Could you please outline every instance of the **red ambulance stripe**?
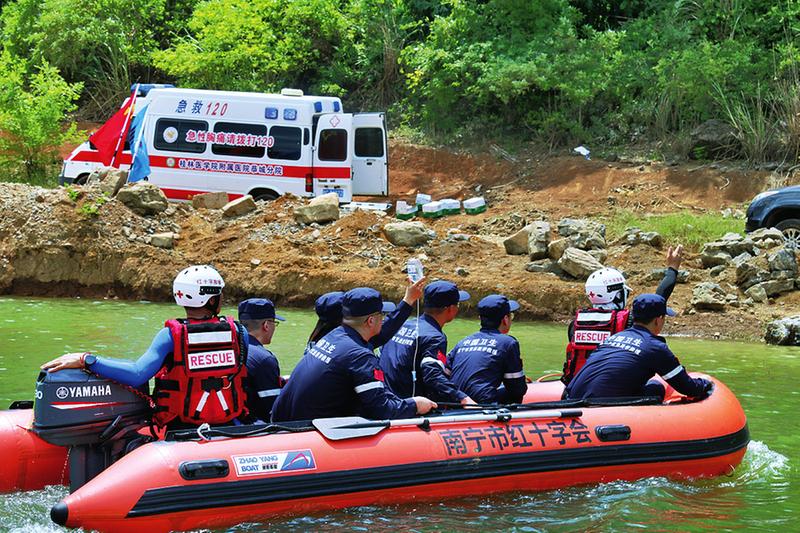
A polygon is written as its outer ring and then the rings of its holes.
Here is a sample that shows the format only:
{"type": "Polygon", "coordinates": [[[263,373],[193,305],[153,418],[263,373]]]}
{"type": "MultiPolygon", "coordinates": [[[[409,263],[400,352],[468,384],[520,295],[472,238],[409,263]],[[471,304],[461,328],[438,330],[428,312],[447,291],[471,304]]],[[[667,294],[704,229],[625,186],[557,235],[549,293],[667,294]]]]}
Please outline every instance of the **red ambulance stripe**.
{"type": "MultiPolygon", "coordinates": [[[[351,175],[350,167],[322,167],[314,168],[307,166],[278,165],[283,167],[283,175],[273,177],[294,178],[304,178],[313,171],[315,178],[330,179],[349,179],[351,175]]],[[[151,167],[168,168],[177,168],[179,159],[194,160],[204,160],[213,161],[211,159],[187,157],[180,156],[178,157],[155,155],[149,155],[151,167]],[[174,162],[172,167],[167,164],[167,160],[171,158],[174,162]]],[[[84,150],[76,154],[70,158],[71,161],[90,162],[100,163],[98,152],[84,150]]],[[[126,152],[121,154],[118,162],[123,165],[130,165],[131,161],[131,154],[126,152]]],[[[243,161],[239,160],[234,162],[241,163],[248,163],[248,161],[243,161]]],[[[229,172],[218,172],[221,174],[229,174],[229,172]]],[[[213,160],[220,162],[224,160],[213,160]]],[[[216,172],[218,171],[205,171],[208,172],[216,172]]]]}
{"type": "MultiPolygon", "coordinates": [[[[196,190],[188,190],[165,188],[160,188],[167,198],[177,200],[190,200],[197,195],[214,191],[196,190]]],[[[242,197],[242,194],[228,193],[228,199],[231,201],[242,197]]]]}

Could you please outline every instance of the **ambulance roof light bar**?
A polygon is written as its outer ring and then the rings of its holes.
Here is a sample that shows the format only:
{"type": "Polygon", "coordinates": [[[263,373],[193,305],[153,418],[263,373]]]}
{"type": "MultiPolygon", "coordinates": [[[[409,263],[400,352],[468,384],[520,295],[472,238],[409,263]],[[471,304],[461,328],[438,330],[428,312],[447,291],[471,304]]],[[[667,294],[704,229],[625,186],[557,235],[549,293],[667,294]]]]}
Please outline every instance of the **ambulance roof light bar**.
{"type": "Polygon", "coordinates": [[[302,90],[301,89],[283,88],[281,90],[281,95],[283,96],[287,96],[302,97],[304,94],[302,90]]]}

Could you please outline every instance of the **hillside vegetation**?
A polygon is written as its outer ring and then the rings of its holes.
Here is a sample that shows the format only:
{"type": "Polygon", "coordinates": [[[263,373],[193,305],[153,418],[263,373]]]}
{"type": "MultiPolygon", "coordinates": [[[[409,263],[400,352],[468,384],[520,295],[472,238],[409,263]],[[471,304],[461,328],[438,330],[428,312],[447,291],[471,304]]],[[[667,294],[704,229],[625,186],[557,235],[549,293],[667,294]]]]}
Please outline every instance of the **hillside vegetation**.
{"type": "Polygon", "coordinates": [[[732,125],[740,142],[729,157],[795,163],[800,153],[800,1],[626,0],[618,3],[589,0],[309,0],[289,2],[278,0],[19,0],[3,3],[0,18],[0,162],[4,178],[52,184],[57,153],[53,148],[74,135],[73,120],[104,121],[121,102],[133,82],[169,82],[188,87],[272,92],[291,86],[312,93],[342,96],[350,110],[388,109],[392,128],[414,139],[473,145],[491,141],[513,151],[531,143],[557,149],[583,143],[608,150],[634,145],[647,149],[652,157],[710,157],[703,153],[689,153],[689,131],[711,117],[732,125]]]}

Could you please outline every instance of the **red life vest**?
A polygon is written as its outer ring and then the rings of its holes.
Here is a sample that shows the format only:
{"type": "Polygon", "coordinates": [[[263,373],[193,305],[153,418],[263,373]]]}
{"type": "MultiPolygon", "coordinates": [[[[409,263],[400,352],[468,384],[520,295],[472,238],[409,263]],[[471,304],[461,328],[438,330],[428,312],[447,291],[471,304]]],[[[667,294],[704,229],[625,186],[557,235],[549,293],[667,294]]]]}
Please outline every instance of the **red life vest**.
{"type": "Polygon", "coordinates": [[[174,346],[173,351],[155,377],[154,401],[156,405],[154,419],[157,425],[163,426],[176,418],[187,424],[198,425],[203,423],[218,424],[228,422],[241,415],[247,414],[244,381],[247,375],[246,362],[246,347],[240,346],[240,337],[233,319],[226,317],[216,317],[208,320],[173,319],[166,322],[165,326],[169,328],[174,346]]]}
{"type": "Polygon", "coordinates": [[[584,365],[589,355],[608,337],[623,330],[628,328],[629,310],[582,309],[577,312],[573,324],[573,336],[567,347],[566,354],[566,359],[563,369],[561,380],[566,386],[584,365]]]}

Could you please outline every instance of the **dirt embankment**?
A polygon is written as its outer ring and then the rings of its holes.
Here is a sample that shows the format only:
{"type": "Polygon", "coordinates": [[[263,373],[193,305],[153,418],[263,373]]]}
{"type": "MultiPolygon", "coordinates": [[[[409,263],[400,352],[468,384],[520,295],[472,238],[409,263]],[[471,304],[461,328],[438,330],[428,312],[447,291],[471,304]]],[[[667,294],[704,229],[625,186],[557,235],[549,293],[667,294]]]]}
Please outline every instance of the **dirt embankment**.
{"type": "MultiPolygon", "coordinates": [[[[551,274],[526,272],[527,257],[505,255],[500,242],[527,222],[544,218],[554,225],[565,216],[581,218],[604,216],[621,207],[643,213],[664,213],[683,209],[710,210],[739,206],[768,185],[768,174],[706,166],[670,166],[637,161],[610,163],[573,157],[505,159],[491,154],[469,155],[394,143],[391,154],[390,200],[412,200],[417,191],[432,194],[435,198],[485,196],[490,204],[489,211],[476,216],[458,215],[427,222],[438,236],[424,248],[412,250],[392,246],[383,236],[380,228],[390,219],[361,210],[322,227],[295,225],[292,210],[301,200],[286,198],[259,205],[256,211],[234,219],[224,219],[218,210],[195,210],[187,204],[173,204],[166,212],[150,217],[140,217],[115,200],[102,205],[94,217],[79,212],[87,196],[73,200],[65,190],[48,190],[6,183],[0,192],[0,293],[63,296],[74,295],[169,300],[173,275],[189,263],[212,263],[224,274],[229,298],[262,295],[271,297],[280,305],[307,305],[321,293],[363,285],[373,286],[392,298],[400,298],[405,277],[401,270],[409,256],[423,254],[427,277],[451,279],[473,294],[473,304],[490,292],[502,292],[520,301],[524,317],[551,320],[566,320],[574,308],[584,303],[583,282],[564,281],[551,274]],[[169,230],[181,236],[172,250],[150,246],[149,235],[169,230]]],[[[669,332],[729,337],[761,338],[764,321],[800,311],[800,293],[794,292],[760,306],[732,308],[723,313],[688,313],[693,283],[712,279],[690,252],[683,266],[691,271],[690,283],[678,285],[670,302],[684,313],[669,323],[669,332]]],[[[607,264],[627,271],[630,285],[640,292],[656,288],[649,271],[663,265],[664,251],[641,245],[609,248],[607,264]]]]}

